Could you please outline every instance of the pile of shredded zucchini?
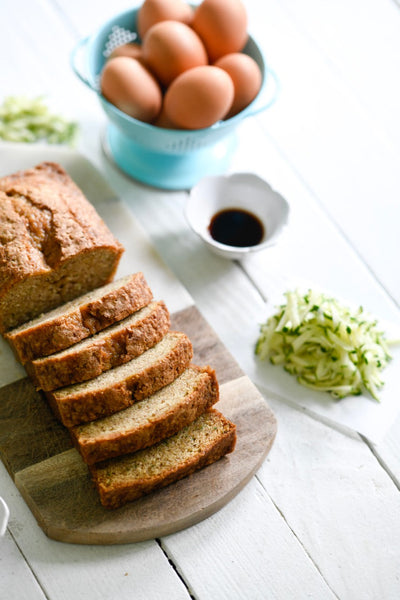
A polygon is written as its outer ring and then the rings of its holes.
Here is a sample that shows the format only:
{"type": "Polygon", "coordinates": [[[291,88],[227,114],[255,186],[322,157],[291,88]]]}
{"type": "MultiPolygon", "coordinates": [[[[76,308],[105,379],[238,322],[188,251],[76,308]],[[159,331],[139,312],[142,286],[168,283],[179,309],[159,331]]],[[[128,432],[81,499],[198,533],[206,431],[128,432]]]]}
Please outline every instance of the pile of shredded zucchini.
{"type": "Polygon", "coordinates": [[[30,143],[42,141],[52,144],[73,144],[77,131],[77,124],[69,121],[62,117],[51,113],[41,97],[32,99],[22,97],[10,96],[5,99],[0,107],[0,139],[12,142],[25,142],[30,143]]]}
{"type": "Polygon", "coordinates": [[[336,300],[318,292],[309,290],[305,295],[296,290],[285,293],[286,304],[281,305],[279,311],[262,325],[256,347],[256,353],[262,359],[269,357],[271,362],[276,365],[283,365],[288,372],[296,376],[300,383],[312,389],[329,392],[337,399],[350,395],[360,395],[364,388],[369,391],[373,398],[378,400],[378,390],[384,385],[380,374],[391,358],[384,335],[377,327],[377,322],[364,312],[362,307],[355,311],[343,306],[336,300]]]}

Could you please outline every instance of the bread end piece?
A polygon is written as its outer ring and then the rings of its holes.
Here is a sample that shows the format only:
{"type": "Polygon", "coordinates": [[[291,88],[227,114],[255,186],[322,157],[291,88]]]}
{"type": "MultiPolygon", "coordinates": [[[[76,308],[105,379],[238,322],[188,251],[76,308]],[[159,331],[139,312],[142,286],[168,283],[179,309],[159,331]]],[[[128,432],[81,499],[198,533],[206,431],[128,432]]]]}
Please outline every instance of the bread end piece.
{"type": "Polygon", "coordinates": [[[183,429],[173,436],[151,447],[132,454],[93,465],[90,468],[93,480],[99,494],[101,503],[106,508],[115,509],[154,491],[177,481],[213,463],[234,450],[236,442],[236,426],[215,409],[209,409],[194,422],[183,429]]]}
{"type": "Polygon", "coordinates": [[[5,332],[92,289],[112,281],[116,271],[123,249],[92,205],[61,166],[54,163],[43,163],[33,168],[0,178],[0,303],[0,332],[5,332]]]}

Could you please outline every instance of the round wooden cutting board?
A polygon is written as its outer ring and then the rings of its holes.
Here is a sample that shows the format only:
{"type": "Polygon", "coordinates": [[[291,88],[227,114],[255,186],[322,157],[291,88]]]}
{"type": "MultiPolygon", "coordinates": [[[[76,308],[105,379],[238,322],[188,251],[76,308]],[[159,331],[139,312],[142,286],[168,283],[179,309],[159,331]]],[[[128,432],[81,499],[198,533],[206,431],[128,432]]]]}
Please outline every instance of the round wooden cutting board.
{"type": "Polygon", "coordinates": [[[273,444],[277,428],[276,421],[264,398],[240,368],[194,306],[172,315],[173,326],[187,334],[193,342],[194,360],[197,364],[209,364],[215,368],[220,384],[220,400],[215,407],[237,425],[237,443],[234,452],[189,477],[116,510],[107,510],[101,505],[96,491],[92,485],[87,467],[71,443],[68,432],[57,422],[44,399],[25,378],[0,389],[0,456],[43,531],[51,538],[65,542],[85,544],[115,544],[141,541],[164,536],[195,524],[220,509],[241,490],[258,469],[273,444]]]}

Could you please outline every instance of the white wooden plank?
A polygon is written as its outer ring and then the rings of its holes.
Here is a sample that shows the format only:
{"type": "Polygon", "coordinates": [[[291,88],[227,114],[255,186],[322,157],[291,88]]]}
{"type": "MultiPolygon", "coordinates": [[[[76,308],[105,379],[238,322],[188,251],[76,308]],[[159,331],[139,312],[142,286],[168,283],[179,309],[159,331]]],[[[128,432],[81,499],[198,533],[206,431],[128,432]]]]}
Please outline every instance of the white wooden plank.
{"type": "MultiPolygon", "coordinates": [[[[303,180],[362,255],[370,267],[398,302],[400,297],[400,283],[392,267],[392,257],[400,254],[397,226],[400,218],[398,164],[398,153],[366,109],[353,95],[341,77],[335,73],[317,52],[314,44],[309,42],[298,29],[278,2],[270,0],[266,8],[269,19],[252,19],[257,39],[261,40],[267,59],[276,70],[281,81],[281,93],[275,105],[259,119],[286,159],[301,176],[303,180]]],[[[256,16],[256,4],[251,2],[252,14],[256,16]]]]}
{"type": "Polygon", "coordinates": [[[26,591],[29,590],[29,596],[30,600],[45,600],[45,595],[27,564],[18,547],[15,542],[8,531],[0,541],[0,597],[9,600],[20,600],[26,596],[26,591]]]}
{"type": "MultiPolygon", "coordinates": [[[[33,3],[22,0],[18,2],[0,2],[1,45],[7,58],[2,64],[2,87],[0,93],[0,101],[11,95],[22,95],[30,98],[42,96],[50,109],[78,123],[79,129],[77,140],[78,147],[89,157],[92,150],[96,153],[100,144],[99,137],[105,118],[100,105],[94,95],[75,75],[70,65],[70,55],[81,34],[74,36],[68,16],[63,15],[56,6],[51,6],[50,1],[42,0],[33,3]]],[[[89,8],[93,14],[93,5],[89,8]]]]}
{"type": "MultiPolygon", "coordinates": [[[[39,585],[44,590],[45,597],[54,600],[64,600],[68,598],[106,599],[118,597],[122,600],[129,600],[133,597],[139,600],[161,600],[167,596],[179,600],[187,600],[189,596],[185,587],[171,566],[157,543],[153,541],[137,544],[114,546],[84,546],[65,544],[48,539],[40,529],[24,501],[5,470],[4,466],[0,463],[0,487],[2,495],[10,509],[9,529],[34,575],[38,583],[33,580],[21,579],[21,594],[13,598],[42,598],[37,592],[39,585]]],[[[13,571],[7,571],[4,575],[5,585],[12,589],[14,585],[13,571]]],[[[22,566],[14,558],[10,557],[14,569],[22,572],[22,566]]]]}
{"type": "Polygon", "coordinates": [[[268,300],[275,284],[273,278],[279,276],[279,271],[284,277],[291,276],[314,281],[324,288],[337,290],[337,294],[356,304],[360,302],[374,312],[382,312],[384,317],[389,320],[397,321],[399,317],[398,307],[385,292],[351,242],[331,220],[317,198],[294,169],[281,154],[272,140],[264,137],[260,131],[257,120],[248,121],[240,130],[240,150],[235,157],[230,170],[248,170],[256,173],[263,177],[280,193],[289,201],[291,210],[289,226],[277,245],[262,252],[254,254],[242,264],[268,300]]]}
{"type": "Polygon", "coordinates": [[[306,550],[317,562],[320,572],[338,598],[361,598],[368,600],[379,598],[394,600],[400,595],[400,548],[398,542],[400,531],[399,513],[400,501],[398,490],[389,477],[376,461],[371,460],[371,454],[364,444],[318,422],[311,421],[299,412],[270,400],[271,406],[279,410],[279,434],[269,458],[261,467],[258,477],[282,513],[288,524],[300,538],[306,550]]]}
{"type": "MultiPolygon", "coordinates": [[[[342,107],[336,108],[337,97],[332,84],[321,98],[321,81],[326,86],[326,78],[323,74],[322,59],[318,59],[318,51],[307,45],[291,22],[285,28],[286,15],[277,11],[274,3],[270,3],[271,21],[263,23],[264,33],[261,37],[267,54],[281,77],[283,86],[279,103],[264,117],[269,131],[274,127],[274,136],[279,147],[306,181],[309,188],[327,207],[329,212],[339,214],[338,225],[347,230],[348,237],[356,240],[357,249],[368,257],[369,263],[383,281],[390,284],[390,289],[398,301],[396,272],[392,267],[392,256],[398,255],[398,238],[396,229],[398,204],[396,200],[398,193],[397,160],[391,149],[371,122],[362,105],[357,111],[352,97],[348,115],[344,108],[347,97],[344,91],[340,97],[342,107]],[[374,235],[369,238],[364,216],[359,211],[360,198],[367,210],[374,235]],[[332,118],[338,131],[336,135],[325,128],[332,118]],[[323,150],[334,145],[334,155],[327,154],[323,150]],[[293,77],[293,65],[298,67],[298,80],[293,77]],[[320,146],[320,139],[329,139],[329,145],[320,146]],[[287,105],[280,114],[280,104],[282,100],[287,105]],[[296,140],[298,144],[297,150],[293,150],[296,140]],[[386,214],[391,214],[391,219],[387,221],[386,214]],[[343,124],[337,122],[340,114],[343,124]],[[381,144],[385,150],[381,156],[381,144]],[[290,52],[294,46],[297,52],[290,52]]],[[[398,480],[400,475],[399,466],[400,451],[398,444],[400,424],[397,420],[382,443],[375,448],[380,460],[387,465],[398,480]]],[[[381,304],[381,300],[365,295],[366,290],[358,278],[348,289],[348,293],[357,290],[371,302],[371,308],[388,310],[387,303],[381,304]]],[[[331,264],[327,262],[326,267],[320,274],[323,280],[330,279],[331,264]]],[[[322,19],[322,31],[329,27],[329,19],[322,19]]],[[[282,181],[279,189],[284,190],[286,185],[282,181]]],[[[394,14],[392,22],[397,23],[397,18],[394,14]]],[[[326,10],[321,4],[317,10],[326,10]]],[[[335,12],[336,3],[330,7],[335,12]]],[[[271,168],[271,178],[276,173],[271,168]]]]}
{"type": "Polygon", "coordinates": [[[0,7],[2,47],[8,48],[7,57],[2,66],[2,83],[1,96],[19,94],[30,96],[42,95],[56,106],[63,109],[71,117],[85,112],[85,96],[91,106],[92,114],[95,114],[96,104],[92,102],[92,97],[78,81],[70,68],[69,57],[75,42],[66,24],[46,0],[41,0],[37,2],[3,2],[0,7]],[[78,96],[73,92],[77,90],[78,96]]]}
{"type": "Polygon", "coordinates": [[[388,472],[399,489],[400,489],[400,459],[399,461],[400,453],[400,415],[394,422],[384,438],[377,444],[370,444],[371,449],[387,472],[388,472]]]}
{"type": "Polygon", "coordinates": [[[59,0],[50,0],[55,9],[59,11],[61,19],[67,22],[71,31],[79,32],[80,37],[91,35],[97,31],[105,22],[119,13],[139,6],[142,4],[141,0],[135,0],[131,3],[126,0],[114,0],[112,3],[101,0],[96,3],[96,8],[94,11],[92,0],[70,0],[67,4],[59,0]]]}
{"type": "Polygon", "coordinates": [[[227,600],[243,598],[250,598],[254,600],[286,598],[306,599],[335,598],[310,557],[305,553],[301,543],[297,540],[268,496],[266,492],[254,478],[250,484],[227,506],[223,510],[188,530],[169,536],[162,541],[168,553],[177,564],[184,578],[190,581],[192,591],[197,600],[227,600]]]}
{"type": "Polygon", "coordinates": [[[315,45],[316,49],[344,80],[363,106],[367,108],[375,121],[379,123],[398,150],[400,149],[400,121],[398,117],[398,108],[400,104],[400,81],[398,75],[400,71],[400,6],[391,0],[359,0],[324,3],[312,0],[300,4],[292,0],[284,0],[282,4],[295,21],[298,29],[302,30],[315,45]]]}

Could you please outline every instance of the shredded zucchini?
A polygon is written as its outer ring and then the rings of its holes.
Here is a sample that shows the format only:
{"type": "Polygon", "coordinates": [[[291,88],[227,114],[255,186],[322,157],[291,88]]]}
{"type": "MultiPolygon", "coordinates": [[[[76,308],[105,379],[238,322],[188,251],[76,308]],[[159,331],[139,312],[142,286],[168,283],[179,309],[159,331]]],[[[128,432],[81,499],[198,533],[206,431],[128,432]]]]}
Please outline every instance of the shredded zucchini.
{"type": "Polygon", "coordinates": [[[299,383],[312,389],[329,392],[336,400],[351,395],[360,395],[366,388],[375,400],[379,400],[378,391],[384,383],[381,377],[381,372],[391,359],[384,333],[378,329],[377,322],[364,312],[362,306],[354,311],[342,305],[336,300],[316,291],[310,290],[304,294],[297,290],[285,293],[286,303],[280,306],[278,312],[261,325],[259,338],[257,342],[255,352],[262,359],[269,358],[274,365],[283,365],[286,371],[296,376],[299,383]]]}
{"type": "Polygon", "coordinates": [[[24,97],[10,96],[4,99],[3,103],[0,107],[0,138],[6,141],[31,143],[40,141],[44,141],[51,144],[68,144],[72,145],[75,139],[77,131],[77,124],[69,121],[62,117],[51,113],[41,97],[31,99],[24,97]]]}

